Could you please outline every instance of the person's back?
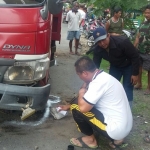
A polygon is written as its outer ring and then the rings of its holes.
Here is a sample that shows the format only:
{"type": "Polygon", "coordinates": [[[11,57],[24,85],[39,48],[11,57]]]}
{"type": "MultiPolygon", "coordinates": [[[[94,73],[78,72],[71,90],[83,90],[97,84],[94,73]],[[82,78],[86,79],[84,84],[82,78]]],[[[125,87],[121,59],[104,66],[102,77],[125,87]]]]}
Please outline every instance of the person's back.
{"type": "Polygon", "coordinates": [[[114,138],[115,139],[121,139],[127,136],[131,130],[132,126],[132,121],[133,123],[131,111],[127,97],[122,85],[121,84],[119,81],[110,75],[104,72],[102,72],[90,83],[89,88],[90,91],[92,90],[94,95],[91,95],[91,92],[90,93],[90,95],[88,95],[88,91],[84,96],[84,98],[88,97],[88,99],[90,99],[89,103],[90,101],[93,105],[95,103],[94,107],[100,111],[104,116],[104,121],[107,125],[107,131],[109,136],[114,138]]]}

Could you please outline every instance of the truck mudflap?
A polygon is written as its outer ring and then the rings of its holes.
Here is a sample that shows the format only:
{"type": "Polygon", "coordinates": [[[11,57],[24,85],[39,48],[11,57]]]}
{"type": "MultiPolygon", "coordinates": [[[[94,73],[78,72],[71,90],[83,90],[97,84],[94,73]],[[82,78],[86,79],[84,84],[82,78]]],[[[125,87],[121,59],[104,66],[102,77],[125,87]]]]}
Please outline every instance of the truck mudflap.
{"type": "Polygon", "coordinates": [[[11,85],[0,83],[0,92],[1,96],[0,101],[0,109],[13,110],[22,110],[22,108],[26,108],[26,105],[29,105],[29,107],[36,110],[36,111],[41,110],[43,110],[46,106],[50,91],[50,84],[48,84],[42,87],[33,87],[25,86],[11,85]],[[26,102],[22,101],[20,101],[20,97],[22,98],[26,98],[27,100],[26,102]]]}

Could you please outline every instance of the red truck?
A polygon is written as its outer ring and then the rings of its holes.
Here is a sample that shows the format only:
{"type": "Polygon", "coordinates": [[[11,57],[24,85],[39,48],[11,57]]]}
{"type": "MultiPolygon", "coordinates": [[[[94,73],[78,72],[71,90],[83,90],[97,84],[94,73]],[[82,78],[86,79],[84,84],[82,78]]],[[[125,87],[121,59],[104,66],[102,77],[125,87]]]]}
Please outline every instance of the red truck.
{"type": "Polygon", "coordinates": [[[49,96],[50,90],[50,84],[48,83],[49,75],[49,69],[50,65],[54,65],[54,53],[56,49],[55,42],[56,40],[60,41],[61,19],[62,3],[57,0],[0,0],[0,99],[0,109],[11,110],[18,110],[25,109],[29,108],[35,111],[43,110],[45,107],[49,96]]]}

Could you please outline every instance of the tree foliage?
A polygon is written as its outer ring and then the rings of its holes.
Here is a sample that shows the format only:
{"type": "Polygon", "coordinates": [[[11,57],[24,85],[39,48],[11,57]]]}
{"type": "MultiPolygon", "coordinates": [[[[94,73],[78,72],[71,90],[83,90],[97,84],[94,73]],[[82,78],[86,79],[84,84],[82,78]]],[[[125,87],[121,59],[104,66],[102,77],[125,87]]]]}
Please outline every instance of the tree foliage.
{"type": "Polygon", "coordinates": [[[88,5],[93,4],[95,4],[93,5],[99,9],[97,10],[101,10],[108,9],[106,8],[112,9],[117,6],[122,8],[124,12],[125,11],[131,10],[135,9],[138,10],[140,9],[149,3],[149,1],[147,0],[80,0],[80,2],[84,2],[88,4],[88,5]]]}

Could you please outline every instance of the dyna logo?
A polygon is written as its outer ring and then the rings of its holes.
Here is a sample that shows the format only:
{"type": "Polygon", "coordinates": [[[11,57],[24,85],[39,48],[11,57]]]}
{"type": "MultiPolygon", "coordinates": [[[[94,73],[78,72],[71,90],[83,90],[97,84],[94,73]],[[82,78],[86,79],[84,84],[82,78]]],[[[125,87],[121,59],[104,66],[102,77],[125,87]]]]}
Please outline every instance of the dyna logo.
{"type": "Polygon", "coordinates": [[[3,46],[3,50],[12,51],[29,51],[31,47],[32,46],[24,45],[14,45],[6,44],[3,46]]]}

